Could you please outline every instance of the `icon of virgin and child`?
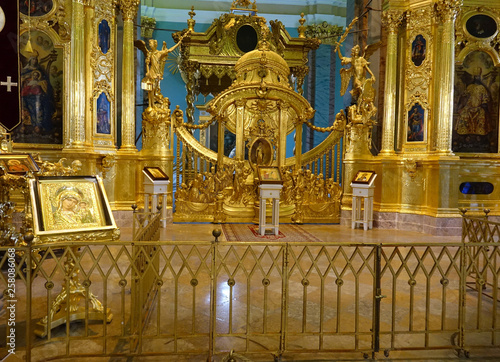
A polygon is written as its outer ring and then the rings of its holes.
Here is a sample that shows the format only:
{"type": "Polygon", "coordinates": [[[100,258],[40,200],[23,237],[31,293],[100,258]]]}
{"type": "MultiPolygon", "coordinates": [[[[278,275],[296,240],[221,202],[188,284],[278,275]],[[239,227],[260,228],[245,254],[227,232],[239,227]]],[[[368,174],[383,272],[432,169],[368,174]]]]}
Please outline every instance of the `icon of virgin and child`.
{"type": "Polygon", "coordinates": [[[93,214],[92,208],[92,204],[89,200],[85,198],[83,193],[77,187],[63,187],[56,192],[56,209],[53,215],[54,220],[54,224],[58,229],[62,227],[70,229],[80,226],[89,226],[83,224],[91,224],[96,223],[96,218],[93,214]]]}

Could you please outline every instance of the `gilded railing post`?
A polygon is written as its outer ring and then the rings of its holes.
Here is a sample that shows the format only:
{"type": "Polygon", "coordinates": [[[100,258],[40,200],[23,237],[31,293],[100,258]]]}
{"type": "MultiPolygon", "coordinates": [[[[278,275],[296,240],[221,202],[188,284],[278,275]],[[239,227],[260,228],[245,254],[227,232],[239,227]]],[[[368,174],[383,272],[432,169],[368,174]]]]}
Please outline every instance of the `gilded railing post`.
{"type": "Polygon", "coordinates": [[[382,19],[384,24],[387,29],[387,52],[386,71],[384,97],[384,115],[382,127],[383,128],[382,141],[382,149],[379,155],[394,155],[394,136],[396,120],[396,87],[397,65],[398,28],[402,20],[402,12],[395,10],[388,10],[383,13],[382,19]]]}
{"type": "Polygon", "coordinates": [[[120,150],[126,152],[136,152],[135,141],[135,82],[134,59],[134,23],[133,21],[136,16],[140,0],[119,0],[119,3],[123,19],[123,55],[122,78],[122,137],[120,150]]]}
{"type": "Polygon", "coordinates": [[[209,339],[209,355],[207,360],[211,362],[215,352],[216,321],[217,302],[216,300],[217,296],[216,290],[217,284],[217,261],[218,239],[222,232],[221,229],[214,229],[212,233],[215,239],[212,241],[211,248],[212,255],[210,275],[210,316],[209,339]]]}
{"type": "Polygon", "coordinates": [[[288,310],[288,281],[289,275],[288,270],[289,244],[285,244],[282,250],[283,254],[282,272],[282,291],[281,314],[281,331],[280,340],[279,355],[283,354],[286,349],[287,322],[288,310]]]}
{"type": "Polygon", "coordinates": [[[70,75],[71,79],[70,102],[70,127],[68,147],[73,148],[83,148],[85,141],[85,102],[86,98],[85,93],[85,38],[84,7],[83,0],[73,0],[72,4],[71,49],[70,75]]]}
{"type": "Polygon", "coordinates": [[[33,319],[32,312],[32,289],[33,273],[32,266],[33,268],[32,253],[33,252],[32,243],[34,237],[33,233],[29,232],[24,235],[24,241],[26,242],[27,246],[26,266],[26,356],[25,354],[26,361],[31,361],[32,338],[31,331],[32,328],[31,325],[33,319]]]}
{"type": "Polygon", "coordinates": [[[459,350],[461,353],[464,349],[464,338],[466,315],[466,290],[467,286],[466,283],[466,279],[468,275],[467,270],[467,265],[468,253],[471,248],[467,247],[467,244],[464,241],[460,247],[460,268],[459,293],[458,330],[459,328],[458,343],[459,350]]]}
{"type": "Polygon", "coordinates": [[[443,25],[440,42],[441,46],[439,50],[438,63],[438,67],[436,83],[437,105],[437,128],[440,132],[437,134],[436,151],[442,155],[451,155],[452,151],[451,147],[452,143],[452,128],[453,106],[455,52],[454,25],[455,19],[462,3],[462,0],[439,0],[436,5],[436,13],[443,25]]]}

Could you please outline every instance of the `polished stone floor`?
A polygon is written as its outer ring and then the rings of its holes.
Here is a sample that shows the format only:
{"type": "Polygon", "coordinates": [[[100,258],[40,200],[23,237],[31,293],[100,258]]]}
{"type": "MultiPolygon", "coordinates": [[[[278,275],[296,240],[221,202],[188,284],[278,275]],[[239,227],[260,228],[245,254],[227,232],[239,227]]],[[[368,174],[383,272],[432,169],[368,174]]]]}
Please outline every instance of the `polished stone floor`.
{"type": "MultiPolygon", "coordinates": [[[[144,331],[154,333],[157,327],[165,334],[169,333],[167,326],[172,325],[171,297],[174,293],[173,285],[181,301],[175,312],[181,322],[180,330],[190,330],[196,322],[204,332],[207,323],[209,305],[207,296],[209,275],[201,273],[195,276],[199,282],[198,293],[194,297],[190,283],[194,279],[191,274],[182,274],[180,270],[172,270],[172,275],[165,277],[162,292],[157,299],[157,307],[153,306],[151,314],[151,323],[144,331]],[[201,319],[192,322],[194,303],[201,311],[201,319]],[[160,315],[158,311],[162,307],[167,311],[160,315]]],[[[258,273],[256,286],[250,285],[253,294],[249,301],[249,290],[238,286],[245,283],[245,277],[237,273],[232,274],[228,271],[226,276],[221,277],[217,306],[219,322],[222,329],[227,328],[228,311],[231,304],[234,310],[231,316],[235,332],[245,331],[245,324],[241,324],[248,303],[252,304],[252,315],[258,315],[262,310],[262,302],[267,298],[270,324],[268,328],[272,329],[279,325],[280,293],[271,289],[268,298],[262,292],[262,276],[258,273]],[[231,294],[227,282],[229,277],[234,278],[236,285],[231,294]]],[[[320,241],[362,244],[383,243],[452,243],[461,241],[460,237],[452,236],[434,236],[423,233],[385,229],[362,230],[339,225],[310,224],[302,227],[320,241]]],[[[360,309],[357,315],[354,308],[357,299],[352,299],[357,287],[371,299],[372,287],[372,277],[366,274],[358,280],[346,273],[344,286],[345,298],[342,302],[344,309],[341,317],[337,317],[338,311],[329,306],[324,311],[327,321],[334,324],[336,317],[347,328],[360,318],[362,324],[370,324],[370,305],[355,307],[360,309]]],[[[108,295],[107,303],[113,309],[114,319],[107,327],[109,334],[120,334],[120,314],[125,315],[129,307],[130,300],[121,305],[121,298],[129,298],[129,294],[120,294],[119,283],[121,278],[112,274],[105,278],[99,275],[92,282],[92,290],[102,301],[104,295],[108,295]]],[[[176,223],[167,225],[160,233],[160,240],[186,242],[210,241],[214,239],[212,232],[221,226],[204,223],[176,223]]],[[[377,359],[388,361],[442,361],[459,359],[454,350],[434,351],[392,351],[389,357],[384,357],[382,352],[378,354],[377,359]]],[[[58,327],[53,336],[60,339],[46,343],[41,340],[35,340],[36,347],[33,360],[43,361],[61,353],[56,352],[64,349],[65,327],[58,327]]],[[[286,355],[282,361],[320,361],[364,360],[359,353],[345,354],[338,358],[333,354],[329,356],[312,354],[286,355]]],[[[305,321],[306,328],[314,330],[318,317],[318,303],[321,297],[320,289],[311,285],[307,292],[307,306],[309,314],[305,321]]],[[[134,358],[116,357],[91,359],[96,361],[203,361],[203,356],[169,357],[161,356],[141,357],[134,358]]],[[[300,316],[305,305],[304,290],[299,279],[291,277],[298,287],[290,291],[290,296],[299,300],[290,304],[290,309],[300,316]]],[[[396,298],[406,303],[397,316],[397,323],[407,324],[409,288],[405,278],[396,298]]],[[[80,342],[76,340],[74,352],[85,352],[100,347],[93,341],[82,338],[80,342]]],[[[431,290],[432,294],[431,301],[437,309],[431,312],[430,322],[439,324],[439,305],[434,303],[440,296],[440,290],[431,290]]],[[[500,360],[500,350],[494,350],[477,357],[472,353],[471,359],[476,361],[491,360],[500,360]]],[[[44,283],[39,276],[34,296],[39,298],[40,305],[46,305],[44,283]]],[[[250,269],[253,259],[234,260],[228,257],[227,264],[236,263],[242,270],[248,263],[250,269]]],[[[457,302],[456,296],[449,292],[447,299],[449,313],[453,313],[457,302]]],[[[153,341],[144,348],[164,350],[167,343],[161,340],[153,341]]],[[[131,241],[132,228],[121,228],[121,241],[131,241]]],[[[416,303],[423,303],[425,292],[418,284],[417,296],[410,297],[416,303]]],[[[70,334],[77,337],[81,336],[82,324],[71,324],[70,334]]],[[[102,334],[102,326],[92,324],[89,328],[90,336],[102,334]]],[[[299,316],[296,321],[290,317],[291,330],[299,330],[303,322],[299,316]]],[[[252,360],[265,361],[273,360],[269,354],[252,356],[252,360]]],[[[310,340],[298,338],[293,343],[297,346],[307,346],[310,340]]],[[[36,308],[34,315],[37,319],[43,316],[45,308],[36,308]]],[[[268,275],[270,282],[279,281],[277,273],[268,275]]],[[[340,302],[327,295],[327,301],[332,306],[340,302]]],[[[101,264],[105,272],[107,264],[112,264],[107,257],[101,264]]],[[[235,361],[249,361],[248,357],[236,356],[235,361]]],[[[493,306],[481,306],[488,314],[493,306]]],[[[415,328],[420,328],[422,322],[416,318],[415,328]]],[[[62,360],[83,361],[88,359],[72,358],[62,360]]],[[[382,321],[384,329],[391,316],[382,321]]],[[[309,275],[309,279],[318,281],[318,276],[309,275]]],[[[225,361],[229,358],[218,356],[217,361],[225,361]]],[[[224,241],[226,236],[222,233],[218,240],[224,241]]],[[[255,328],[259,328],[258,321],[253,321],[250,325],[255,324],[255,328]]],[[[121,348],[118,343],[113,349],[118,352],[121,348]]],[[[322,268],[324,260],[317,263],[318,268],[322,268]]],[[[193,254],[189,254],[192,259],[202,258],[193,254]]],[[[393,297],[389,294],[385,301],[389,301],[393,297]]],[[[122,318],[122,323],[128,323],[127,318],[122,318]]],[[[419,263],[408,264],[413,268],[419,263]]],[[[409,344],[412,337],[407,336],[409,344]]],[[[92,263],[91,258],[87,258],[88,262],[92,263]]],[[[418,281],[423,281],[420,274],[418,281]]],[[[22,356],[22,349],[17,357],[22,356]]],[[[476,296],[471,295],[473,302],[476,296]]],[[[265,344],[270,341],[261,341],[265,344]]],[[[419,312],[417,307],[415,313],[419,312]]]]}
{"type": "MultiPolygon", "coordinates": [[[[304,224],[302,228],[319,239],[325,242],[339,242],[368,243],[379,242],[383,243],[404,242],[410,242],[414,243],[423,242],[461,242],[461,236],[437,236],[424,233],[398,230],[392,229],[381,229],[375,228],[371,230],[364,230],[360,228],[353,229],[349,227],[341,225],[321,224],[304,224]]],[[[173,224],[168,224],[166,229],[161,229],[160,240],[197,241],[204,241],[213,240],[212,232],[221,226],[208,223],[175,223],[173,224]]],[[[121,228],[122,234],[121,240],[131,240],[131,232],[130,228],[121,228]]],[[[224,242],[225,238],[223,233],[219,239],[224,242]]]]}

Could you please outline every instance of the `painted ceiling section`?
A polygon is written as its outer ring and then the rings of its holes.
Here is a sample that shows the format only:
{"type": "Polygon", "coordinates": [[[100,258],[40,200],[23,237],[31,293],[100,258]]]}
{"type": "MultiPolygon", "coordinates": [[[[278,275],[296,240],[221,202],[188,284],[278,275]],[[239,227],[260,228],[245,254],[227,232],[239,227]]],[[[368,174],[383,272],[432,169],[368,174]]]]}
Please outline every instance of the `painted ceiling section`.
{"type": "MultiPolygon", "coordinates": [[[[259,15],[269,20],[279,19],[286,27],[298,27],[301,12],[305,13],[306,24],[318,24],[324,22],[334,25],[345,26],[347,0],[257,0],[256,2],[259,15]]],[[[184,23],[189,17],[188,13],[193,5],[196,13],[195,19],[198,23],[211,24],[214,18],[218,18],[221,14],[230,12],[232,0],[141,0],[141,15],[152,17],[159,21],[184,23]]]]}

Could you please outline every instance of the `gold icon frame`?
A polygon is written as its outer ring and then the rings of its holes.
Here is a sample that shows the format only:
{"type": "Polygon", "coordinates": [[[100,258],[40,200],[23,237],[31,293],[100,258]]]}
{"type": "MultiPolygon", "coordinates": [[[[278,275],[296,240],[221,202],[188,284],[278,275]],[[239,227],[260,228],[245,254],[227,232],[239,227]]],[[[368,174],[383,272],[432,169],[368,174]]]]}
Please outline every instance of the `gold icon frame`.
{"type": "Polygon", "coordinates": [[[70,239],[77,240],[114,240],[120,235],[115,233],[117,229],[100,176],[68,176],[64,177],[50,176],[40,176],[30,181],[30,190],[32,202],[34,234],[44,241],[53,241],[70,239]]]}

